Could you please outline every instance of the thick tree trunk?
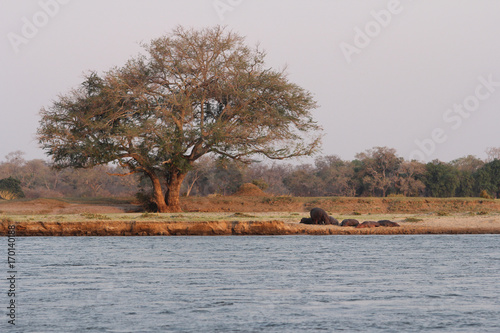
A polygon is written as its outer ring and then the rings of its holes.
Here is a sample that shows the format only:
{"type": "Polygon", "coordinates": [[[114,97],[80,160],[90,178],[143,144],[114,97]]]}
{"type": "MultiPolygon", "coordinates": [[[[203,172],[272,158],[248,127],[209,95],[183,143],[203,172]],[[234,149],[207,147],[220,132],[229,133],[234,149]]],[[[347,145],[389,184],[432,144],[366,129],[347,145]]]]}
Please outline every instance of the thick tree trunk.
{"type": "Polygon", "coordinates": [[[165,199],[162,188],[160,178],[152,171],[150,172],[146,171],[146,174],[150,179],[152,183],[153,189],[153,199],[152,197],[153,202],[157,205],[157,210],[161,213],[168,212],[168,207],[165,201],[165,199]]]}
{"type": "Polygon", "coordinates": [[[169,178],[167,185],[168,186],[168,190],[166,194],[166,202],[169,212],[181,212],[180,199],[180,191],[182,183],[187,173],[182,173],[178,171],[174,171],[169,178]]]}
{"type": "Polygon", "coordinates": [[[159,178],[155,175],[156,176],[150,176],[153,186],[153,200],[156,204],[159,212],[161,213],[168,212],[168,207],[165,201],[165,197],[164,197],[161,185],[161,182],[159,178]]]}

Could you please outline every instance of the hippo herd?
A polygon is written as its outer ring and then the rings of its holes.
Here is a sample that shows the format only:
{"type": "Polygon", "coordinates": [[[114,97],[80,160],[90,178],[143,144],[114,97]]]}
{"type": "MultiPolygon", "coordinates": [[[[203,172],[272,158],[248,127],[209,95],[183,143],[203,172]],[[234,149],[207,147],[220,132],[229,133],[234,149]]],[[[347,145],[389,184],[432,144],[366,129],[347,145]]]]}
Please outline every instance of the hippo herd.
{"type": "Polygon", "coordinates": [[[341,223],[336,219],[326,213],[326,211],[320,208],[313,208],[310,212],[310,218],[302,218],[300,223],[306,224],[327,225],[331,225],[350,226],[358,228],[363,228],[386,227],[397,227],[401,226],[398,223],[387,220],[373,221],[365,221],[360,224],[358,220],[352,219],[344,219],[341,223]]]}

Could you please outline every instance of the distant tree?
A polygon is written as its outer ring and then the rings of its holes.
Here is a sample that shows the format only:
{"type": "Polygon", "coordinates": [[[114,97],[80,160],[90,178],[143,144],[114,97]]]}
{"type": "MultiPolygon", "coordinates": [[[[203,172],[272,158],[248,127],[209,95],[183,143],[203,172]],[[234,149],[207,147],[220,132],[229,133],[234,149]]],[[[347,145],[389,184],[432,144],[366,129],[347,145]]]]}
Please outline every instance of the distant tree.
{"type": "Polygon", "coordinates": [[[472,197],[477,196],[476,186],[475,181],[473,174],[474,173],[470,171],[466,171],[458,170],[459,185],[456,190],[456,196],[461,197],[472,197]]]}
{"type": "Polygon", "coordinates": [[[397,172],[398,176],[396,180],[396,188],[400,194],[407,196],[414,197],[423,195],[425,191],[425,185],[422,180],[426,170],[425,164],[423,164],[417,161],[405,161],[400,164],[397,172]]]}
{"type": "Polygon", "coordinates": [[[396,155],[396,149],[385,147],[375,147],[362,153],[358,153],[355,157],[361,164],[358,169],[357,176],[361,181],[364,195],[373,195],[385,197],[390,189],[394,187],[399,167],[404,160],[396,155]]]}
{"type": "Polygon", "coordinates": [[[424,178],[424,182],[426,186],[427,194],[432,197],[454,197],[458,188],[460,183],[458,171],[454,167],[449,164],[435,160],[426,165],[426,173],[424,178]]]}
{"type": "Polygon", "coordinates": [[[450,162],[450,164],[454,167],[459,171],[466,171],[472,173],[476,171],[484,165],[484,161],[472,155],[468,155],[468,156],[457,159],[450,162]]]}
{"type": "Polygon", "coordinates": [[[475,175],[476,183],[476,191],[478,194],[483,190],[487,191],[491,195],[496,198],[500,198],[500,162],[499,158],[494,160],[485,164],[482,168],[477,171],[475,175]]]}
{"type": "Polygon", "coordinates": [[[20,173],[26,162],[26,161],[22,156],[26,154],[21,151],[16,151],[10,153],[5,156],[5,161],[1,163],[0,174],[0,179],[4,178],[13,177],[20,180],[21,176],[20,173]]]}
{"type": "Polygon", "coordinates": [[[309,165],[302,165],[297,167],[294,171],[290,172],[283,180],[283,182],[287,188],[292,194],[296,196],[309,197],[322,196],[323,191],[322,189],[325,185],[320,178],[315,175],[315,170],[309,165]]]}
{"type": "Polygon", "coordinates": [[[214,185],[216,193],[224,195],[229,195],[235,193],[240,187],[243,183],[243,170],[242,170],[245,166],[230,159],[220,158],[216,160],[214,173],[211,176],[212,182],[214,185]]]}
{"type": "Polygon", "coordinates": [[[131,60],[123,67],[110,70],[101,77],[95,73],[88,74],[79,88],[61,97],[48,108],[42,110],[38,139],[57,167],[89,168],[115,161],[131,173],[142,173],[150,179],[153,186],[155,202],[160,212],[180,211],[179,195],[182,183],[196,160],[209,153],[231,159],[249,162],[252,155],[262,156],[272,159],[281,159],[312,154],[318,148],[320,141],[319,126],[313,121],[311,111],[317,106],[309,92],[289,81],[284,71],[277,71],[265,66],[263,50],[247,48],[243,37],[219,27],[191,31],[180,27],[164,37],[156,39],[145,47],[147,54],[131,60]]]}
{"type": "Polygon", "coordinates": [[[291,193],[289,189],[284,185],[283,180],[292,172],[293,168],[290,164],[276,163],[269,164],[259,163],[252,163],[245,169],[243,182],[246,183],[252,182],[255,180],[260,180],[267,184],[266,191],[268,193],[276,195],[287,195],[291,193]]]}
{"type": "Polygon", "coordinates": [[[487,149],[486,148],[487,157],[486,161],[489,162],[491,162],[495,160],[496,159],[500,160],[500,147],[491,147],[487,149]]]}
{"type": "Polygon", "coordinates": [[[333,155],[328,155],[323,157],[319,157],[315,160],[316,172],[316,176],[321,179],[323,185],[319,188],[322,192],[322,195],[327,196],[354,196],[356,192],[355,184],[352,180],[354,173],[352,163],[342,160],[339,156],[333,155]]]}
{"type": "Polygon", "coordinates": [[[203,156],[194,163],[193,164],[191,169],[186,176],[183,186],[184,186],[183,190],[186,196],[190,196],[192,192],[199,195],[208,194],[203,192],[202,187],[203,182],[209,179],[211,173],[215,173],[215,160],[209,156],[203,156]]]}
{"type": "Polygon", "coordinates": [[[480,159],[472,155],[468,155],[468,156],[457,159],[450,162],[450,165],[454,167],[458,171],[459,185],[456,191],[456,196],[463,197],[470,197],[477,196],[477,191],[475,188],[475,180],[473,174],[482,167],[485,163],[480,159]]]}

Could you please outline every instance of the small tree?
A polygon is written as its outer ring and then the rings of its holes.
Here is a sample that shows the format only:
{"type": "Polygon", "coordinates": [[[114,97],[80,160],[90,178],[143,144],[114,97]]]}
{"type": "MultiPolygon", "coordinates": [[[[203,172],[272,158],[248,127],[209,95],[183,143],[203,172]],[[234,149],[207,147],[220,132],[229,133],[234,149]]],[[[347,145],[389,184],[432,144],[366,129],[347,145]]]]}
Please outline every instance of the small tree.
{"type": "Polygon", "coordinates": [[[48,108],[41,111],[42,118],[38,132],[39,141],[58,167],[86,168],[115,161],[133,173],[141,172],[151,179],[154,191],[154,200],[160,212],[180,211],[179,195],[182,182],[195,161],[207,153],[248,163],[252,155],[260,155],[272,159],[281,159],[312,154],[319,146],[318,126],[313,120],[310,112],[316,105],[310,93],[288,80],[286,73],[265,67],[263,51],[246,47],[243,37],[219,27],[196,30],[189,30],[179,27],[170,34],[154,40],[145,47],[147,54],[131,60],[123,67],[113,69],[101,76],[95,73],[88,74],[79,88],[61,97],[48,108]],[[162,182],[166,189],[163,194],[162,182]]]}

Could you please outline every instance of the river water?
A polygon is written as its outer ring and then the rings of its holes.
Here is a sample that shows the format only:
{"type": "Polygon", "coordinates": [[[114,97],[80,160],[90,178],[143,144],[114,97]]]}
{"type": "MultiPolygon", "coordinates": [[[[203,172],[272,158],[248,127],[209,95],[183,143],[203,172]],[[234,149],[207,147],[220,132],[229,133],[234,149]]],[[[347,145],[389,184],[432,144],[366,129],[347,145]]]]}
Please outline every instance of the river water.
{"type": "MultiPolygon", "coordinates": [[[[8,317],[4,314],[0,328],[2,332],[304,332],[312,331],[379,332],[500,332],[500,235],[397,235],[393,236],[319,236],[139,237],[17,237],[16,326],[7,323],[8,317]]],[[[5,313],[9,301],[2,291],[2,307],[5,313]]],[[[7,288],[4,278],[3,291],[7,288]]]]}

